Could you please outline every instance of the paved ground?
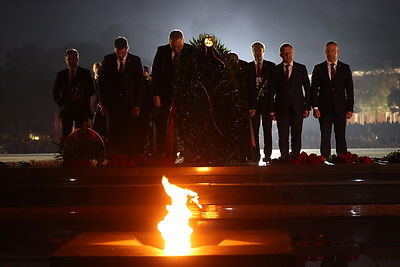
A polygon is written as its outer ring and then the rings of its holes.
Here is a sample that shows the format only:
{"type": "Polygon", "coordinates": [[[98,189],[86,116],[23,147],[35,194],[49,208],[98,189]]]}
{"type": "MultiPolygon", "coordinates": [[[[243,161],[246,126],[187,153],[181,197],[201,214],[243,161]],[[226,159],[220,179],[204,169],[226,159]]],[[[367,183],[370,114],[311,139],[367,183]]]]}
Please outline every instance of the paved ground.
{"type": "MultiPolygon", "coordinates": [[[[51,153],[42,153],[38,154],[0,154],[0,162],[8,162],[25,161],[29,162],[30,160],[43,161],[49,161],[55,159],[55,154],[51,153]]],[[[349,151],[360,156],[367,156],[375,158],[381,158],[391,152],[399,150],[396,148],[374,148],[370,149],[358,148],[352,148],[354,149],[349,149],[349,151]]],[[[280,153],[278,149],[273,149],[271,158],[280,158],[280,153]]],[[[301,150],[309,154],[311,153],[320,154],[318,149],[305,149],[301,150]]],[[[261,154],[263,155],[263,150],[261,150],[261,154]]],[[[335,153],[335,150],[332,150],[332,153],[335,153]]]]}
{"type": "MultiPolygon", "coordinates": [[[[297,262],[293,267],[341,266],[354,267],[400,267],[399,195],[400,177],[393,166],[367,166],[363,165],[321,166],[290,166],[282,165],[269,168],[247,167],[210,168],[208,177],[196,168],[174,168],[166,170],[179,176],[184,184],[197,183],[195,190],[208,205],[207,213],[210,217],[199,221],[204,228],[217,230],[270,230],[283,231],[288,234],[297,262]],[[220,207],[224,207],[224,219],[212,219],[220,207]],[[240,215],[241,205],[245,207],[240,215]],[[234,213],[236,217],[229,219],[234,213]],[[248,218],[249,214],[255,218],[248,218]]],[[[122,169],[96,169],[75,170],[55,169],[50,170],[36,169],[3,170],[0,182],[0,211],[3,215],[0,219],[0,266],[9,267],[31,266],[36,267],[50,266],[51,256],[81,233],[93,231],[119,231],[152,230],[153,217],[161,210],[153,210],[151,205],[158,205],[162,189],[153,182],[159,179],[160,168],[122,169]],[[135,205],[135,209],[130,210],[128,204],[135,205]]],[[[359,151],[351,151],[360,155],[366,155],[359,151]]]]}

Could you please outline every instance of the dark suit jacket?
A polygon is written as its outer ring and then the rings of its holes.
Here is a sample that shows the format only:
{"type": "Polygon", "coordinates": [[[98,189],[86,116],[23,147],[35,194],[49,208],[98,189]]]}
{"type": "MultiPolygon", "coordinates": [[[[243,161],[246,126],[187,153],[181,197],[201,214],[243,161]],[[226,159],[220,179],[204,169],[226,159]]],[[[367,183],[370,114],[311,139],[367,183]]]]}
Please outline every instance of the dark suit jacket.
{"type": "Polygon", "coordinates": [[[353,112],[354,102],[354,92],[352,74],[350,66],[338,60],[334,82],[332,83],[329,77],[327,64],[326,60],[314,67],[311,85],[311,102],[313,107],[318,107],[321,113],[321,115],[328,114],[344,115],[347,111],[353,112]]]}
{"type": "MultiPolygon", "coordinates": [[[[160,96],[161,99],[165,101],[170,101],[173,93],[173,81],[174,75],[172,63],[172,50],[169,44],[165,45],[159,46],[155,55],[152,68],[152,84],[153,96],[160,96]]],[[[181,58],[184,57],[189,45],[185,43],[181,53],[181,58]]]]}
{"type": "Polygon", "coordinates": [[[94,93],[94,88],[91,74],[89,70],[78,66],[75,76],[77,87],[76,93],[80,94],[82,99],[79,101],[74,101],[72,97],[74,92],[70,85],[69,78],[68,68],[58,72],[56,78],[52,93],[55,102],[60,108],[64,105],[64,109],[60,115],[61,117],[65,111],[66,112],[74,110],[80,112],[84,112],[89,118],[90,112],[90,98],[94,93]]]}
{"type": "Polygon", "coordinates": [[[102,64],[102,67],[99,78],[99,91],[101,104],[107,106],[117,104],[121,93],[122,97],[131,108],[136,107],[141,107],[142,99],[144,91],[143,72],[141,61],[139,57],[129,53],[127,56],[123,76],[118,72],[117,55],[113,53],[104,57],[102,64]]]}
{"type": "MultiPolygon", "coordinates": [[[[275,63],[271,62],[272,61],[263,60],[262,70],[263,82],[261,86],[262,86],[264,93],[264,97],[262,98],[266,99],[265,104],[269,106],[269,104],[268,100],[272,85],[272,79],[274,75],[275,67],[275,63]]],[[[256,66],[254,62],[255,61],[250,61],[249,63],[248,61],[249,77],[249,83],[251,90],[255,91],[257,96],[259,96],[259,89],[261,88],[257,88],[256,83],[256,66]]],[[[261,100],[260,96],[258,99],[261,100]]]]}
{"type": "Polygon", "coordinates": [[[271,95],[271,102],[272,112],[276,112],[276,114],[288,114],[291,104],[296,114],[303,114],[305,110],[311,110],[310,97],[310,83],[307,71],[306,66],[293,61],[293,66],[291,75],[288,81],[286,77],[284,68],[283,63],[277,65],[273,81],[273,85],[271,95]]]}

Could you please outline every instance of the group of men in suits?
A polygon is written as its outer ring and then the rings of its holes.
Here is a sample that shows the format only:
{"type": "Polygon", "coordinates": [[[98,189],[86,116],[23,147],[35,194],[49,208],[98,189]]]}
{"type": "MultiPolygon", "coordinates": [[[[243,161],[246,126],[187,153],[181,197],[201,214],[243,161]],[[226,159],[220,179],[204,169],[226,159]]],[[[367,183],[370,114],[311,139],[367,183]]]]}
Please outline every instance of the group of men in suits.
{"type": "MultiPolygon", "coordinates": [[[[138,155],[139,140],[141,136],[140,131],[146,131],[138,128],[143,125],[138,117],[140,113],[145,91],[145,85],[142,66],[140,58],[128,52],[129,46],[126,37],[118,37],[114,42],[114,53],[105,56],[102,62],[98,83],[99,104],[101,115],[107,117],[106,124],[108,140],[117,153],[134,157],[138,155]]],[[[57,74],[56,82],[53,88],[53,97],[56,103],[60,108],[60,116],[62,120],[63,136],[68,136],[72,131],[74,121],[76,129],[80,127],[91,117],[90,106],[90,98],[95,92],[90,71],[77,66],[79,55],[76,49],[71,49],[66,51],[65,58],[68,67],[57,74]],[[71,78],[74,71],[78,74],[71,78]]],[[[173,77],[179,63],[179,59],[187,46],[184,42],[183,32],[179,30],[173,30],[169,36],[169,44],[158,47],[154,60],[152,78],[152,90],[154,105],[158,110],[160,118],[156,120],[157,144],[156,154],[162,156],[171,156],[171,150],[167,142],[167,134],[168,122],[172,101],[173,77]]]]}
{"type": "Polygon", "coordinates": [[[256,115],[252,117],[252,124],[256,139],[255,153],[253,153],[253,160],[260,161],[260,153],[258,136],[261,118],[264,135],[264,161],[270,162],[272,150],[272,120],[276,120],[277,124],[281,157],[285,159],[289,154],[289,147],[292,153],[297,154],[301,153],[301,139],[303,119],[308,117],[313,106],[313,116],[319,120],[321,137],[320,152],[327,159],[331,154],[331,145],[330,140],[333,125],[336,142],[336,154],[347,153],[347,146],[345,136],[346,120],[352,117],[354,102],[354,93],[352,75],[349,65],[338,60],[339,49],[336,42],[330,41],[325,46],[326,61],[315,66],[312,74],[311,85],[306,66],[294,61],[294,47],[288,43],[281,45],[280,50],[281,63],[277,65],[264,59],[265,47],[262,43],[256,42],[251,45],[254,61],[249,62],[249,72],[253,81],[252,88],[258,92],[256,115]]]}
{"type": "MultiPolygon", "coordinates": [[[[107,130],[109,142],[118,154],[125,154],[131,156],[135,156],[137,152],[137,145],[136,145],[138,130],[136,127],[144,91],[143,71],[140,58],[128,52],[129,47],[127,39],[123,37],[118,37],[114,42],[114,52],[104,57],[98,81],[98,86],[100,101],[100,111],[103,116],[107,117],[107,130]]],[[[63,136],[67,136],[71,133],[74,121],[76,128],[80,128],[92,115],[90,109],[90,98],[95,92],[94,85],[90,71],[77,66],[79,59],[79,55],[76,49],[68,49],[65,55],[65,59],[67,64],[67,69],[59,72],[53,89],[53,96],[56,103],[60,108],[60,115],[62,123],[63,136]]]]}
{"type": "MultiPolygon", "coordinates": [[[[338,60],[339,49],[336,42],[328,42],[325,46],[326,61],[314,66],[310,85],[306,66],[294,61],[294,47],[286,42],[280,48],[281,63],[277,65],[264,59],[265,47],[261,42],[254,42],[251,46],[254,59],[244,67],[248,76],[249,115],[255,139],[255,147],[249,158],[257,163],[260,159],[259,129],[262,124],[264,135],[264,161],[270,161],[272,150],[272,121],[276,119],[279,136],[279,146],[282,158],[288,156],[290,146],[292,153],[300,153],[303,119],[308,117],[312,106],[314,116],[320,122],[321,140],[320,152],[327,158],[331,152],[330,138],[333,125],[336,141],[336,150],[337,154],[348,152],[345,137],[346,120],[352,117],[354,99],[352,75],[349,65],[338,60]],[[289,147],[289,136],[291,136],[291,144],[289,147]]],[[[101,114],[107,117],[107,130],[110,143],[122,154],[134,155],[138,152],[135,144],[138,134],[143,129],[137,129],[137,117],[139,116],[144,92],[143,70],[140,58],[128,52],[129,46],[126,38],[118,37],[114,42],[114,52],[104,57],[98,83],[100,100],[101,114]]],[[[79,56],[77,49],[68,49],[65,54],[67,68],[58,73],[53,90],[53,97],[59,108],[64,137],[71,133],[73,122],[78,129],[90,116],[90,97],[95,93],[90,71],[78,66],[79,56]]],[[[169,33],[169,44],[158,47],[154,60],[152,70],[152,93],[154,106],[160,110],[162,120],[156,125],[157,139],[157,154],[161,156],[170,156],[172,151],[167,139],[168,122],[172,103],[174,78],[180,58],[184,57],[188,46],[184,41],[183,31],[174,30],[169,33]]]]}

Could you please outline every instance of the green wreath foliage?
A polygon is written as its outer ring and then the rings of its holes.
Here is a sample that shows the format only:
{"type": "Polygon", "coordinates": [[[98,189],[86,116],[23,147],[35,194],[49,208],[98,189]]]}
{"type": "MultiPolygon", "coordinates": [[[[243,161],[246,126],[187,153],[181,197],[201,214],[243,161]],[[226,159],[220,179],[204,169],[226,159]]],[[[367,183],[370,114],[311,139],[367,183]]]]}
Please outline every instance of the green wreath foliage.
{"type": "Polygon", "coordinates": [[[245,90],[243,82],[239,79],[240,71],[238,64],[229,57],[229,51],[214,35],[200,34],[197,39],[193,38],[180,64],[180,69],[176,74],[174,88],[175,119],[177,123],[175,129],[175,140],[180,151],[184,152],[186,162],[231,163],[239,161],[239,128],[245,117],[245,90]],[[204,42],[208,37],[213,43],[212,47],[207,47],[204,42]]]}
{"type": "Polygon", "coordinates": [[[387,161],[390,163],[400,163],[400,150],[396,150],[398,151],[394,151],[383,157],[382,160],[387,161]]]}

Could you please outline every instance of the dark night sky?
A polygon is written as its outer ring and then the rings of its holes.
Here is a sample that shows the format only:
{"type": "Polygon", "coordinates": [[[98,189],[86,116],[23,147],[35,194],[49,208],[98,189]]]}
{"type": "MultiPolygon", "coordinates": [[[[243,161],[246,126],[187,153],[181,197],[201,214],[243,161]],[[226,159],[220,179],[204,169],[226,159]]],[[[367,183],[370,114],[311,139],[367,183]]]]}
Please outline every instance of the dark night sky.
{"type": "Polygon", "coordinates": [[[51,96],[51,91],[57,71],[66,67],[63,56],[64,49],[74,47],[80,51],[80,66],[88,68],[96,61],[101,61],[104,55],[113,52],[112,44],[115,38],[120,35],[127,37],[130,43],[130,52],[140,56],[144,65],[151,65],[157,47],[167,43],[169,32],[175,28],[183,29],[187,41],[203,33],[212,33],[229,49],[237,53],[241,59],[248,61],[252,59],[250,44],[254,41],[262,41],[266,46],[266,58],[277,63],[281,62],[277,51],[283,42],[289,42],[296,48],[295,60],[306,65],[310,74],[315,64],[324,60],[323,48],[326,42],[332,40],[338,41],[341,52],[338,58],[350,64],[353,70],[371,70],[379,68],[400,67],[400,53],[397,53],[400,36],[400,24],[398,18],[400,7],[400,1],[396,0],[275,0],[167,0],[113,0],[71,0],[67,1],[51,0],[0,0],[0,71],[5,74],[0,81],[0,89],[0,126],[17,123],[25,127],[33,123],[37,125],[50,124],[57,109],[51,96]],[[19,71],[12,68],[20,64],[24,69],[20,71],[16,82],[13,76],[19,71]],[[37,74],[43,76],[39,80],[37,74]]]}
{"type": "MultiPolygon", "coordinates": [[[[267,45],[266,58],[279,63],[278,48],[284,42],[293,43],[296,52],[295,60],[306,64],[310,73],[314,64],[323,60],[323,46],[326,41],[335,40],[339,43],[341,50],[340,58],[350,64],[354,70],[361,70],[400,65],[400,54],[395,53],[400,36],[400,24],[397,17],[400,9],[400,0],[303,0],[293,1],[217,0],[209,1],[173,0],[165,1],[155,0],[139,1],[135,0],[97,1],[72,0],[68,1],[48,0],[0,0],[1,6],[0,12],[1,42],[0,67],[5,61],[5,52],[15,46],[30,44],[45,48],[58,48],[68,43],[81,42],[93,42],[103,47],[105,51],[112,51],[112,42],[117,35],[125,35],[130,42],[132,52],[140,56],[144,64],[151,64],[157,46],[166,43],[168,32],[174,28],[183,29],[187,41],[203,32],[213,33],[230,49],[238,53],[243,60],[251,60],[250,43],[258,39],[267,45]]],[[[98,55],[98,60],[102,59],[103,55],[98,55]]]]}

